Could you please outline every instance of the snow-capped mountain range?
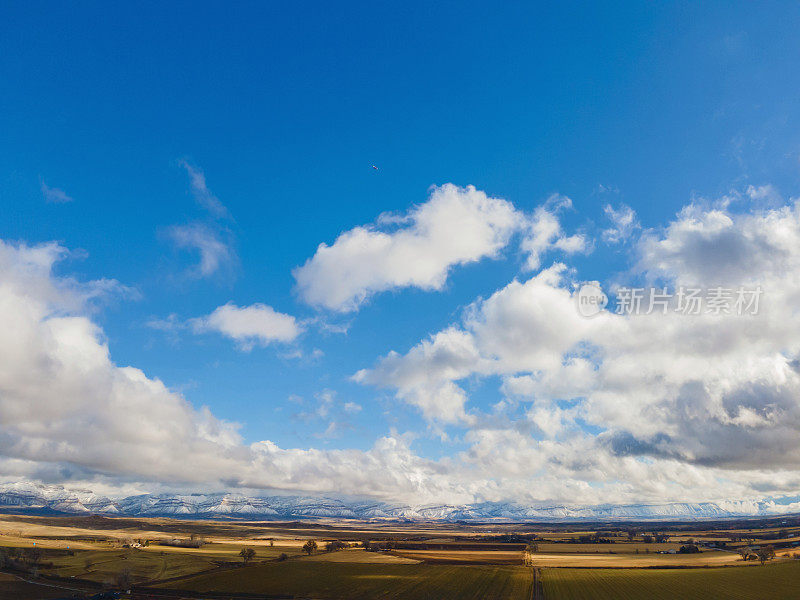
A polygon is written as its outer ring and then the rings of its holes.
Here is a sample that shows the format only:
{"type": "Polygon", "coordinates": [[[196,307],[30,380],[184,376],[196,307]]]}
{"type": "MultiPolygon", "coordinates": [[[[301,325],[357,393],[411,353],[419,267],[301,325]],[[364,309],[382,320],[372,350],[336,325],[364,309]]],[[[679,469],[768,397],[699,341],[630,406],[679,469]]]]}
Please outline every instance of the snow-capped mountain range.
{"type": "Polygon", "coordinates": [[[72,514],[97,514],[111,516],[170,516],[186,518],[234,517],[264,520],[273,520],[331,518],[363,520],[509,522],[589,520],[691,520],[773,515],[800,512],[798,503],[778,505],[772,501],[753,502],[640,504],[579,506],[544,504],[534,506],[505,502],[487,502],[463,505],[415,505],[393,504],[375,500],[347,500],[329,497],[289,496],[268,496],[252,497],[237,493],[136,495],[118,499],[111,499],[91,492],[30,483],[0,484],[0,508],[30,511],[53,511],[72,514]]]}

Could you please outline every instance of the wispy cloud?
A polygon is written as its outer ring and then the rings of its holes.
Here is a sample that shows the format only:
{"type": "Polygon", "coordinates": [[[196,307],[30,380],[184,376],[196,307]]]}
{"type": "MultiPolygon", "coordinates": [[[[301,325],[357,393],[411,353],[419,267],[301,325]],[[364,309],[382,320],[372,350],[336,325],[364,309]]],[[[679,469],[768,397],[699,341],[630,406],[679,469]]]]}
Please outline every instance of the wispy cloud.
{"type": "Polygon", "coordinates": [[[171,226],[167,231],[167,235],[175,244],[179,248],[197,252],[199,256],[199,262],[188,274],[198,278],[209,277],[223,270],[232,268],[236,262],[236,255],[228,242],[223,240],[220,232],[202,223],[197,222],[184,225],[171,226]]]}
{"type": "Polygon", "coordinates": [[[603,230],[602,237],[605,242],[612,244],[616,244],[627,240],[639,226],[635,211],[629,206],[622,204],[615,209],[612,205],[608,204],[604,206],[604,212],[611,223],[611,227],[603,230]]]}
{"type": "Polygon", "coordinates": [[[177,248],[196,252],[199,257],[199,262],[187,272],[188,276],[196,279],[207,278],[220,273],[233,274],[233,267],[237,264],[238,258],[234,248],[232,231],[219,219],[231,219],[229,211],[207,186],[205,175],[202,170],[183,158],[179,163],[186,171],[189,176],[190,188],[196,201],[208,214],[207,218],[197,219],[185,224],[171,226],[166,231],[166,236],[177,248]]]}
{"type": "Polygon", "coordinates": [[[60,203],[60,204],[72,202],[74,199],[61,189],[49,186],[43,181],[40,182],[41,190],[46,202],[51,203],[60,203]]]}
{"type": "Polygon", "coordinates": [[[186,171],[189,177],[191,190],[196,201],[215,218],[230,218],[230,213],[223,203],[214,195],[208,187],[204,172],[199,168],[189,163],[185,158],[178,162],[186,171]]]}

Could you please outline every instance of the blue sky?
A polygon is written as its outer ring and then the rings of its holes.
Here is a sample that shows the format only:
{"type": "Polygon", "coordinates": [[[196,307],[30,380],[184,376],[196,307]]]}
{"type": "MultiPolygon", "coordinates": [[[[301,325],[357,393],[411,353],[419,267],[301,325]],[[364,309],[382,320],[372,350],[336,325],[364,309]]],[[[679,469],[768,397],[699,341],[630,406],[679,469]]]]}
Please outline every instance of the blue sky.
{"type": "MultiPolygon", "coordinates": [[[[549,436],[530,424],[531,405],[569,407],[586,401],[587,393],[514,401],[501,418],[495,405],[507,398],[507,378],[542,371],[518,365],[488,370],[477,364],[450,380],[467,394],[466,411],[480,423],[429,417],[395,376],[353,381],[361,369],[376,369],[391,351],[401,357],[438,332],[461,327],[474,303],[565,260],[571,281],[598,280],[604,284],[646,278],[656,270],[640,266],[648,238],[668,240],[668,226],[686,205],[708,208],[728,196],[731,215],[746,215],[787,205],[800,184],[799,86],[797,80],[799,7],[791,4],[701,3],[536,6],[447,3],[395,6],[371,3],[340,5],[199,2],[169,4],[15,3],[0,8],[0,238],[14,248],[56,242],[70,254],[53,260],[52,281],[116,279],[112,291],[86,302],[77,312],[100,328],[95,340],[107,344],[115,366],[134,366],[218,419],[240,424],[241,446],[267,440],[281,448],[370,451],[382,436],[405,436],[417,460],[446,461],[475,450],[488,431],[523,431],[534,446],[549,436]],[[388,285],[351,310],[314,306],[297,286],[297,271],[319,248],[360,225],[391,233],[409,227],[409,222],[377,223],[381,214],[407,215],[445,184],[474,188],[515,208],[515,220],[535,218],[537,206],[549,206],[564,235],[582,238],[582,248],[563,253],[553,238],[536,270],[526,269],[525,230],[511,228],[497,252],[482,251],[468,264],[447,263],[442,286],[388,285]],[[294,318],[301,331],[292,340],[244,345],[200,322],[228,302],[239,307],[263,305],[294,318]],[[606,207],[634,210],[636,230],[617,243],[604,242],[603,231],[612,227],[606,207]],[[184,238],[191,230],[221,244],[220,265],[199,271],[198,248],[184,238]],[[569,206],[555,207],[554,194],[570,198],[569,206]],[[225,208],[209,211],[209,197],[225,208]]],[[[116,466],[92,470],[91,461],[39,459],[16,449],[5,456],[50,464],[69,463],[58,472],[145,487],[160,478],[116,466]]],[[[621,486],[611,500],[658,495],[656,490],[623,485],[632,474],[609,471],[604,475],[577,473],[575,482],[598,481],[621,486]]],[[[596,413],[570,417],[580,439],[617,430],[596,413]]],[[[699,469],[704,465],[699,450],[687,459],[661,450],[660,457],[699,469]]],[[[458,498],[484,493],[455,476],[458,498]]],[[[779,345],[766,354],[792,357],[794,349],[779,345]]],[[[520,480],[533,486],[543,471],[536,469],[520,480]]],[[[32,467],[26,477],[59,479],[32,467]]],[[[730,494],[753,495],[738,486],[730,494]]]]}

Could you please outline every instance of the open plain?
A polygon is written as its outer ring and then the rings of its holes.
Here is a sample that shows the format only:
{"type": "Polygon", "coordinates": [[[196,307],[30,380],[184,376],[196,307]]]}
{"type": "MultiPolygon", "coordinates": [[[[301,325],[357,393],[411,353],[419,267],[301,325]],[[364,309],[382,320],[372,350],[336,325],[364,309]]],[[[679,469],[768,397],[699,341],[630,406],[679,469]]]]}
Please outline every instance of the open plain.
{"type": "Polygon", "coordinates": [[[231,520],[216,521],[85,516],[43,516],[7,514],[0,516],[0,598],[40,599],[89,597],[106,592],[124,594],[132,598],[228,598],[231,593],[248,598],[310,598],[325,600],[381,598],[403,600],[432,599],[573,600],[617,598],[753,598],[765,590],[770,598],[800,598],[800,519],[775,523],[770,520],[710,523],[664,523],[520,524],[507,523],[465,524],[333,521],[329,520],[282,522],[231,520]]]}

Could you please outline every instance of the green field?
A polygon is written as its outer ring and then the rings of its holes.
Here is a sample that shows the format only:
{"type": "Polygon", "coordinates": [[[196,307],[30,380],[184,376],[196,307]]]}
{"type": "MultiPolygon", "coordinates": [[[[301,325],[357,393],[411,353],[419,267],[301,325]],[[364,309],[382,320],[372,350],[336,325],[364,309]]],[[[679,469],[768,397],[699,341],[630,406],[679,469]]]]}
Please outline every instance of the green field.
{"type": "Polygon", "coordinates": [[[543,569],[542,574],[544,593],[547,600],[724,600],[794,600],[800,598],[800,562],[793,561],[760,566],[663,570],[655,569],[543,569]]]}
{"type": "Polygon", "coordinates": [[[168,587],[205,592],[219,591],[293,595],[309,598],[344,599],[380,599],[493,600],[526,600],[531,597],[532,569],[523,567],[486,565],[472,566],[341,563],[301,560],[290,560],[285,562],[257,565],[233,571],[198,576],[170,583],[168,587]]]}

